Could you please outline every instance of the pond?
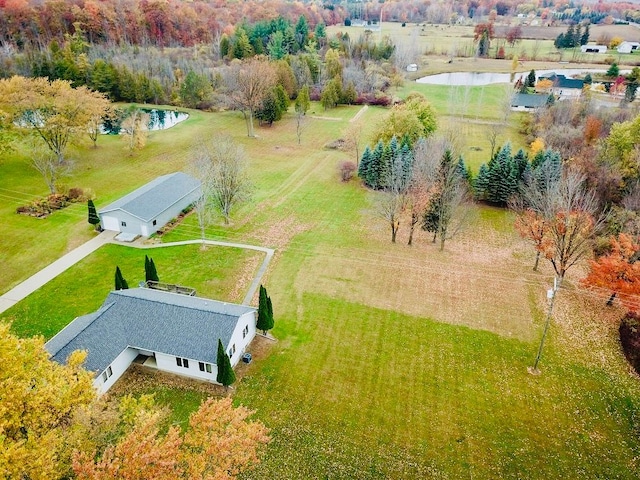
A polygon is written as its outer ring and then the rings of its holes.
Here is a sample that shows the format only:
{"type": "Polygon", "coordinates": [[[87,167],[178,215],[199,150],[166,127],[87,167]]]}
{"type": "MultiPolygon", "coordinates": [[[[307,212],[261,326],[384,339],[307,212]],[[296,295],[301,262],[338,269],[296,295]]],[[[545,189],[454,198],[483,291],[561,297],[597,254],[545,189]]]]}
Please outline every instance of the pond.
{"type": "MultiPolygon", "coordinates": [[[[435,85],[464,86],[481,86],[499,83],[510,83],[521,76],[525,77],[529,72],[519,72],[514,75],[507,73],[469,72],[450,72],[422,77],[416,80],[417,83],[435,85]]],[[[561,68],[550,70],[536,70],[536,76],[552,73],[562,74],[569,77],[583,73],[603,73],[607,71],[603,69],[569,69],[561,68]]]]}
{"type": "MultiPolygon", "coordinates": [[[[190,116],[184,112],[171,110],[153,109],[139,109],[150,117],[146,128],[150,131],[164,130],[170,128],[187,119],[190,116]]],[[[100,133],[114,135],[120,133],[122,123],[127,117],[127,112],[120,110],[115,118],[107,119],[103,122],[100,133]]]]}

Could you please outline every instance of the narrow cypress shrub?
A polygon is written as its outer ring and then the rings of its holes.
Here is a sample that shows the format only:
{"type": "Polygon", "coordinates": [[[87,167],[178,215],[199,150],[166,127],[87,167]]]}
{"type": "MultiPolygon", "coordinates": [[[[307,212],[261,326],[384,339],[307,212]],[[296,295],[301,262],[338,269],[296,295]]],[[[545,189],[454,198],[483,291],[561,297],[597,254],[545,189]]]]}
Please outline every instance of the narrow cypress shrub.
{"type": "Polygon", "coordinates": [[[97,211],[93,202],[90,198],[88,201],[88,223],[94,225],[97,231],[99,229],[98,225],[100,224],[100,220],[97,211]]]}
{"type": "Polygon", "coordinates": [[[217,372],[216,381],[226,387],[227,387],[234,383],[236,379],[235,373],[231,366],[230,358],[225,351],[224,346],[219,338],[217,353],[217,372]]]}
{"type": "Polygon", "coordinates": [[[128,284],[126,280],[124,278],[118,266],[116,267],[115,276],[115,290],[119,290],[128,289],[128,284]]]}

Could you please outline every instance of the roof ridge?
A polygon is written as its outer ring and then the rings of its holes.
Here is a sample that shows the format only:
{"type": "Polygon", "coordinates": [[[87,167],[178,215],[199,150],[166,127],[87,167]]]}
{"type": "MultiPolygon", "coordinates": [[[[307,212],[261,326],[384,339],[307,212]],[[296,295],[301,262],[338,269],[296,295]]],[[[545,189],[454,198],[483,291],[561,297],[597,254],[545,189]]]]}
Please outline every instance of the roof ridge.
{"type": "MultiPolygon", "coordinates": [[[[168,292],[145,288],[133,288],[131,293],[137,290],[141,291],[160,292],[164,295],[169,294],[179,296],[185,299],[194,299],[200,302],[211,302],[217,304],[227,305],[235,307],[253,309],[253,307],[227,302],[201,297],[183,295],[175,292],[168,292]]],[[[161,298],[145,298],[132,295],[128,295],[124,294],[123,296],[130,298],[134,298],[147,301],[161,304],[187,308],[198,311],[211,313],[211,310],[206,310],[197,306],[185,305],[177,305],[168,301],[166,301],[161,298]]],[[[225,312],[217,311],[213,313],[229,316],[234,316],[225,312]]],[[[120,295],[122,291],[113,291],[112,294],[120,295]]]]}

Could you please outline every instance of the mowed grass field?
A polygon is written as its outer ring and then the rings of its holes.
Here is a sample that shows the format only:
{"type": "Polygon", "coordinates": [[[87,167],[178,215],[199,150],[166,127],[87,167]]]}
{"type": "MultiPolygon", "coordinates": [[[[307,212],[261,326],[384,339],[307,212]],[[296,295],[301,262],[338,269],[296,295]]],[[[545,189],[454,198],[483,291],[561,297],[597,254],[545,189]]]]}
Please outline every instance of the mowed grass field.
{"type": "MultiPolygon", "coordinates": [[[[240,113],[194,114],[188,121],[168,131],[153,134],[144,150],[129,158],[116,139],[107,139],[96,152],[79,146],[80,167],[72,183],[94,189],[99,207],[162,173],[187,167],[191,146],[218,133],[228,133],[245,146],[251,162],[250,176],[255,188],[251,200],[235,211],[229,227],[216,220],[206,231],[209,239],[244,241],[277,249],[264,282],[274,303],[277,340],[269,356],[252,363],[234,392],[235,402],[249,406],[271,430],[272,440],[258,469],[242,477],[259,479],[492,478],[638,478],[640,383],[623,358],[615,334],[620,312],[603,308],[604,301],[571,289],[578,276],[571,277],[557,299],[557,307],[541,363],[542,375],[535,377],[526,373],[535,356],[546,310],[545,293],[553,274],[546,264],[539,273],[532,272],[533,249],[514,234],[512,216],[505,210],[476,206],[467,227],[441,251],[421,232],[412,247],[406,246],[407,228],[402,224],[397,244],[391,244],[387,225],[373,215],[374,194],[355,182],[341,183],[336,167],[348,154],[324,148],[343,132],[360,107],[344,107],[328,112],[317,109],[314,115],[338,120],[311,118],[298,146],[293,117],[259,130],[257,139],[247,139],[240,113]]],[[[4,314],[23,335],[38,332],[49,336],[73,318],[102,304],[118,263],[130,283],[142,277],[144,251],[109,245],[4,314]]],[[[170,248],[151,251],[162,279],[197,287],[202,294],[230,300],[241,298],[257,260],[236,250],[212,248],[202,253],[197,246],[179,251],[170,248]]],[[[74,215],[63,213],[22,226],[21,244],[30,254],[22,254],[17,244],[7,243],[7,265],[20,264],[22,271],[12,274],[14,283],[68,247],[92,235],[79,206],[74,215]],[[43,241],[52,231],[57,253],[43,241]]],[[[22,160],[17,156],[4,160],[0,172],[21,171],[18,181],[3,180],[4,185],[26,197],[44,191],[37,176],[17,167],[22,160]]],[[[162,238],[166,242],[199,237],[196,219],[189,215],[182,225],[162,238]]],[[[197,404],[198,394],[180,395],[159,387],[159,402],[197,404]]],[[[370,107],[363,116],[366,133],[384,112],[370,107]]],[[[7,210],[1,220],[9,225],[24,220],[7,210]]],[[[478,139],[483,124],[476,121],[478,139]]]]}

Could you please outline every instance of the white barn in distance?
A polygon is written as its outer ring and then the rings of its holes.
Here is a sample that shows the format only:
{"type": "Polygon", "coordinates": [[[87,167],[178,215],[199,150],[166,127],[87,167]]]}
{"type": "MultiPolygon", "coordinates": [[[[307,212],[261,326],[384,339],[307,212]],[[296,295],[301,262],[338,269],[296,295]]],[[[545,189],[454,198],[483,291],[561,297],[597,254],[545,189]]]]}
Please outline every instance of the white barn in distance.
{"type": "Polygon", "coordinates": [[[237,364],[256,333],[256,308],[146,288],[137,288],[111,292],[103,304],[96,312],[76,318],[44,345],[54,361],[63,364],[74,350],[87,350],[85,368],[95,373],[94,386],[99,393],[105,393],[124,373],[134,361],[159,370],[204,381],[216,382],[218,340],[221,340],[233,366],[237,364]]]}
{"type": "Polygon", "coordinates": [[[98,211],[102,229],[147,237],[160,229],[172,219],[178,216],[181,211],[196,201],[201,196],[201,181],[181,172],[165,175],[159,177],[98,211]]]}

